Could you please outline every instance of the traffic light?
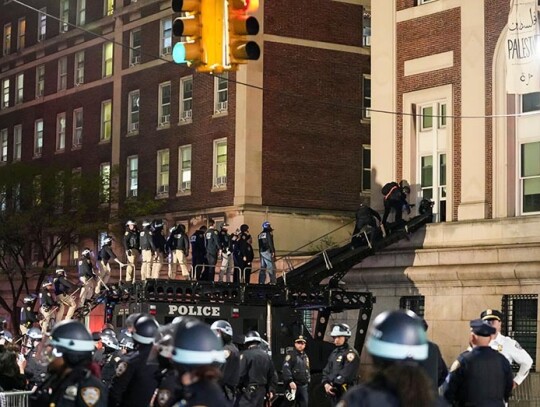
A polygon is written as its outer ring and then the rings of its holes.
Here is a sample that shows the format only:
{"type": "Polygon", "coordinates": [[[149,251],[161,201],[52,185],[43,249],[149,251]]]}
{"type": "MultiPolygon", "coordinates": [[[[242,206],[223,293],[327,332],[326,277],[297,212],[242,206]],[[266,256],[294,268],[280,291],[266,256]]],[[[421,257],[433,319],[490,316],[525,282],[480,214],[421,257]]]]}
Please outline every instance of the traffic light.
{"type": "Polygon", "coordinates": [[[223,72],[225,21],[224,23],[225,0],[172,0],[172,10],[183,14],[174,20],[172,25],[173,35],[183,37],[173,46],[173,61],[180,64],[186,63],[200,72],[213,72],[218,73],[223,72]]]}
{"type": "Polygon", "coordinates": [[[228,0],[228,27],[227,50],[227,59],[225,64],[229,70],[234,70],[238,69],[238,64],[245,64],[250,60],[258,60],[260,56],[260,46],[254,41],[247,36],[257,35],[259,31],[259,23],[256,18],[250,15],[258,9],[259,4],[259,0],[228,0]]]}

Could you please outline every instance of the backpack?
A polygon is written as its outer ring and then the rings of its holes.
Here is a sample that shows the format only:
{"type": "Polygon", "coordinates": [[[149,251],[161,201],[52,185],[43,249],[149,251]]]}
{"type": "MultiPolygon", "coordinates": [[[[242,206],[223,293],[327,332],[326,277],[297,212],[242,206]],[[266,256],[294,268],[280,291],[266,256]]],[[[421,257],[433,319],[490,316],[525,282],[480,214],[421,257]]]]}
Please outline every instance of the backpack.
{"type": "Polygon", "coordinates": [[[399,184],[396,182],[389,182],[382,187],[381,191],[382,195],[386,196],[387,195],[390,193],[391,189],[395,187],[399,187],[399,184]]]}

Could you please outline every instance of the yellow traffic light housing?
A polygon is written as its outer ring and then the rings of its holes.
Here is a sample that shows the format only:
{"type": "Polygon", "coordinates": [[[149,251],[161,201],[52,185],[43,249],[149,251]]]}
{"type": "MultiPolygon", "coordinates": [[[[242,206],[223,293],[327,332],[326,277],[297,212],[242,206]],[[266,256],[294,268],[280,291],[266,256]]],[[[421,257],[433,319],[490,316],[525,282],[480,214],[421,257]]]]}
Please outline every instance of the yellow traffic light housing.
{"type": "Polygon", "coordinates": [[[253,36],[259,34],[259,23],[257,19],[249,14],[258,9],[258,0],[228,0],[228,21],[227,58],[225,65],[231,70],[237,70],[239,64],[246,64],[250,60],[258,60],[260,56],[260,46],[254,41],[247,36],[253,36]]]}

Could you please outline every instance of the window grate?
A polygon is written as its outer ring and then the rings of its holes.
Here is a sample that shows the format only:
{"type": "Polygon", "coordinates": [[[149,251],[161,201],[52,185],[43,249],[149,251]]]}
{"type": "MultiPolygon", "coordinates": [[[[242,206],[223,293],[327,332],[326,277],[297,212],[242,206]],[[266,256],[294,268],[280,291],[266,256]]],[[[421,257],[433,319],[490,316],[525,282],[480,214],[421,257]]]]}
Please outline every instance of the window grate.
{"type": "Polygon", "coordinates": [[[400,298],[400,309],[405,309],[410,310],[416,313],[419,317],[423,318],[425,310],[425,296],[404,296],[400,298]]]}
{"type": "MultiPolygon", "coordinates": [[[[502,333],[507,336],[517,341],[529,354],[533,360],[531,371],[535,371],[536,363],[537,335],[538,327],[538,295],[534,294],[525,294],[521,295],[503,295],[502,302],[502,311],[504,316],[503,320],[502,333]]],[[[514,369],[517,370],[518,365],[513,365],[514,369]]]]}

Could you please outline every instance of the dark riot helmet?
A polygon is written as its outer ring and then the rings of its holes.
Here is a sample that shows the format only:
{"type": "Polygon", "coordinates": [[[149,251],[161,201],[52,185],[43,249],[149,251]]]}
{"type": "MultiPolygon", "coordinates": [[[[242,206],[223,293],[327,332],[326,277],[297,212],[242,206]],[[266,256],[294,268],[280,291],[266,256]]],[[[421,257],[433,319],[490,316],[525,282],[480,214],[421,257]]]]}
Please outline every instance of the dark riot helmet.
{"type": "Polygon", "coordinates": [[[105,335],[109,335],[115,337],[116,337],[116,333],[113,329],[109,328],[104,328],[101,332],[101,336],[105,335]]]}
{"type": "Polygon", "coordinates": [[[421,361],[426,359],[428,355],[428,347],[426,335],[422,321],[415,313],[409,310],[397,310],[395,311],[387,311],[380,314],[374,320],[368,335],[366,347],[369,353],[376,359],[395,361],[403,360],[414,361],[421,361]]]}
{"type": "Polygon", "coordinates": [[[53,354],[58,357],[62,357],[66,364],[73,367],[83,362],[90,362],[95,346],[92,336],[85,326],[81,322],[74,320],[64,320],[55,325],[51,333],[50,345],[53,346],[53,354]]]}
{"type": "Polygon", "coordinates": [[[249,226],[246,224],[242,224],[240,227],[240,231],[243,232],[247,232],[249,230],[249,226]]]}
{"type": "Polygon", "coordinates": [[[260,334],[256,331],[250,331],[246,333],[244,343],[245,344],[252,342],[257,342],[261,343],[262,341],[260,334]]]}
{"type": "Polygon", "coordinates": [[[141,313],[132,313],[126,318],[125,323],[126,328],[134,327],[135,322],[138,318],[138,317],[142,315],[141,313]]]}
{"type": "Polygon", "coordinates": [[[153,343],[156,334],[159,328],[159,325],[152,315],[145,314],[141,314],[136,320],[134,324],[134,330],[132,336],[134,341],[140,344],[148,345],[153,343]]]}
{"type": "Polygon", "coordinates": [[[116,337],[117,336],[112,335],[109,333],[103,333],[102,331],[101,336],[101,340],[104,346],[109,349],[116,350],[120,349],[120,345],[116,337]]]}
{"type": "Polygon", "coordinates": [[[183,325],[177,327],[174,337],[174,348],[172,354],[172,362],[185,369],[190,369],[202,366],[225,362],[225,355],[222,342],[215,334],[208,325],[199,321],[191,321],[183,325]]]}

